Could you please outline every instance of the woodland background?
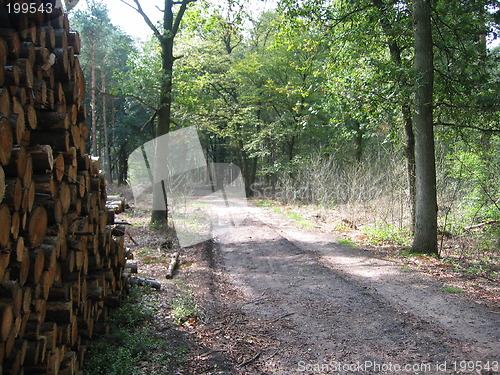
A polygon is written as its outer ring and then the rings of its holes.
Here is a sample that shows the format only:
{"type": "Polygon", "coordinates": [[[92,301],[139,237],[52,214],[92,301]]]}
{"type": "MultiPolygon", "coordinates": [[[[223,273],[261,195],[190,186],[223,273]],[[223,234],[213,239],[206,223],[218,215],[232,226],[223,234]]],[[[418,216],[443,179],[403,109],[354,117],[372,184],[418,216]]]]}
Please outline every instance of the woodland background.
{"type": "MultiPolygon", "coordinates": [[[[349,220],[378,231],[402,244],[408,243],[413,227],[412,136],[412,113],[416,86],[413,24],[411,2],[372,0],[355,1],[281,0],[275,11],[254,14],[249,2],[241,0],[213,3],[200,0],[179,2],[187,5],[175,40],[170,130],[196,125],[205,153],[212,162],[230,162],[240,166],[250,197],[332,209],[342,209],[350,215],[349,220]]],[[[481,261],[497,264],[499,250],[500,186],[500,50],[497,37],[500,14],[498,1],[474,0],[455,2],[436,0],[431,2],[431,19],[434,60],[434,128],[438,215],[438,232],[441,236],[467,239],[459,251],[481,252],[481,261]]],[[[82,36],[82,65],[90,92],[87,96],[92,132],[91,153],[100,156],[110,183],[127,184],[127,158],[134,149],[155,136],[155,124],[164,77],[161,44],[155,34],[146,42],[135,41],[111,23],[105,3],[95,0],[88,0],[88,10],[71,13],[71,24],[82,36]]]]}

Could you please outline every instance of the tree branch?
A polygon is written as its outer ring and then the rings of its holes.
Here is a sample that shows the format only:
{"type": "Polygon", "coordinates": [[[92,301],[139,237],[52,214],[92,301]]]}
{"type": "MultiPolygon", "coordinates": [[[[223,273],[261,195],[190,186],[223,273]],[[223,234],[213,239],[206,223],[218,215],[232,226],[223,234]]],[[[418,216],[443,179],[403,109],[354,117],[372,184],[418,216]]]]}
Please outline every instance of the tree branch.
{"type": "Polygon", "coordinates": [[[135,95],[129,94],[126,95],[114,94],[107,92],[102,91],[97,88],[95,88],[96,92],[100,93],[99,94],[108,96],[116,98],[132,98],[134,99],[144,106],[154,111],[158,111],[158,108],[152,106],[148,104],[142,99],[139,97],[135,95]]]}
{"type": "Polygon", "coordinates": [[[157,28],[154,25],[142,8],[138,0],[133,0],[136,5],[136,7],[133,6],[124,0],[120,0],[120,1],[133,9],[141,15],[156,37],[160,40],[161,38],[161,34],[157,28]]]}
{"type": "MultiPolygon", "coordinates": [[[[196,2],[196,0],[184,0],[181,2],[174,2],[174,4],[180,4],[181,6],[176,16],[174,24],[172,28],[172,37],[175,37],[177,33],[180,26],[181,21],[186,10],[188,5],[191,3],[196,2]]],[[[138,0],[133,0],[136,1],[138,0]]]]}
{"type": "Polygon", "coordinates": [[[452,123],[448,123],[440,121],[439,121],[435,123],[434,122],[434,126],[439,126],[452,127],[464,129],[472,129],[481,131],[487,133],[500,133],[500,129],[494,129],[482,128],[477,126],[471,125],[463,125],[452,123]]]}

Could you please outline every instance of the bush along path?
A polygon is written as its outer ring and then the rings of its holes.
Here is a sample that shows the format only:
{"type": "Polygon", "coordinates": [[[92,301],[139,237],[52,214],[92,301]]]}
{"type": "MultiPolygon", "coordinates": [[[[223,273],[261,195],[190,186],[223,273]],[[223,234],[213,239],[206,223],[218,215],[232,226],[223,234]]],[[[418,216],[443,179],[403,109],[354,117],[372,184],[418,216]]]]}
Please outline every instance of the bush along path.
{"type": "Polygon", "coordinates": [[[243,224],[218,235],[215,240],[181,250],[180,267],[172,279],[165,278],[171,254],[179,249],[165,247],[165,236],[149,229],[136,212],[125,219],[135,223],[126,230],[137,244],[129,243],[139,265],[139,276],[154,279],[162,284],[160,290],[150,290],[142,296],[151,310],[148,317],[140,320],[150,329],[146,335],[154,341],[149,347],[140,330],[126,341],[145,343],[131,355],[137,373],[178,374],[407,374],[494,374],[499,372],[499,309],[492,304],[477,304],[447,290],[447,286],[431,275],[414,270],[398,259],[385,259],[337,241],[337,233],[327,233],[314,228],[301,226],[277,213],[255,207],[248,207],[243,224]]]}

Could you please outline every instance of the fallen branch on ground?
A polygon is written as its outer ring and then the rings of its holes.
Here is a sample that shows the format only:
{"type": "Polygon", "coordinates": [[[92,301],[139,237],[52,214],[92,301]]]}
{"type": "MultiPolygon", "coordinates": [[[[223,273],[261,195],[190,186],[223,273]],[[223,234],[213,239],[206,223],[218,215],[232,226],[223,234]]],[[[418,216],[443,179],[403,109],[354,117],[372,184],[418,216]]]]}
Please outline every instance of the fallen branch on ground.
{"type": "Polygon", "coordinates": [[[486,222],[481,223],[466,227],[463,229],[468,230],[480,228],[487,225],[496,224],[500,222],[497,220],[491,220],[486,222]]]}
{"type": "Polygon", "coordinates": [[[180,252],[176,252],[172,254],[172,257],[166,273],[166,278],[169,279],[173,277],[173,274],[178,263],[179,253],[180,252]]]}

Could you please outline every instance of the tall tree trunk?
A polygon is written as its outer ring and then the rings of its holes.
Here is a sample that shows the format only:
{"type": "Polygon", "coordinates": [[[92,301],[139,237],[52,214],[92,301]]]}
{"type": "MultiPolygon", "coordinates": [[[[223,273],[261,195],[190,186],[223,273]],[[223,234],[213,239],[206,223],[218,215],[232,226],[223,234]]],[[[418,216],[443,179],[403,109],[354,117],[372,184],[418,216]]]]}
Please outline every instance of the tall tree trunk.
{"type": "MultiPolygon", "coordinates": [[[[104,146],[105,168],[107,180],[110,183],[112,183],[111,168],[111,163],[109,149],[110,144],[109,143],[107,120],[107,112],[106,99],[106,95],[102,95],[102,115],[104,138],[104,146]]],[[[101,67],[101,89],[103,93],[106,92],[105,69],[105,64],[103,63],[101,67]]]]}
{"type": "Polygon", "coordinates": [[[402,106],[402,110],[406,139],[406,153],[407,168],[408,190],[409,197],[410,219],[410,229],[413,233],[415,229],[416,193],[415,158],[415,137],[411,112],[411,108],[409,104],[410,98],[408,98],[402,106]]]}
{"type": "MultiPolygon", "coordinates": [[[[163,73],[157,118],[158,119],[155,135],[157,137],[167,134],[170,130],[171,118],[172,90],[174,58],[173,53],[174,40],[179,30],[180,24],[188,5],[197,0],[165,0],[164,7],[163,30],[161,31],[153,24],[142,8],[139,0],[133,0],[135,7],[134,9],[140,14],[151,29],[161,45],[162,53],[162,73],[163,73]],[[180,5],[179,9],[174,17],[173,10],[173,5],[180,5]]],[[[153,207],[151,221],[162,224],[167,222],[168,212],[167,193],[164,181],[153,185],[153,207]]],[[[165,163],[160,160],[155,160],[155,165],[156,173],[161,172],[160,168],[164,168],[165,163]]]]}
{"type": "MultiPolygon", "coordinates": [[[[111,96],[111,126],[112,132],[110,152],[112,150],[114,155],[116,155],[116,150],[115,146],[116,144],[115,123],[116,118],[115,117],[115,98],[111,96]]],[[[118,171],[116,170],[118,167],[118,163],[115,162],[113,166],[112,162],[110,165],[111,176],[111,180],[118,176],[118,171]]],[[[111,160],[111,155],[110,158],[111,160]]]]}
{"type": "Polygon", "coordinates": [[[416,180],[416,214],[413,251],[428,254],[437,254],[437,211],[435,155],[433,123],[433,47],[430,0],[413,0],[414,32],[415,37],[414,46],[415,74],[416,74],[414,118],[415,134],[416,180]]]}
{"type": "Polygon", "coordinates": [[[96,107],[96,97],[95,90],[96,86],[95,57],[95,36],[92,30],[90,39],[91,49],[91,101],[90,105],[91,109],[91,116],[92,138],[92,156],[98,156],[97,140],[96,107]]]}
{"type": "MultiPolygon", "coordinates": [[[[158,115],[158,121],[156,129],[156,138],[166,134],[170,131],[171,117],[172,92],[174,59],[173,50],[174,36],[172,32],[174,19],[172,7],[173,7],[173,0],[165,0],[165,6],[163,24],[164,22],[164,34],[160,40],[162,51],[162,77],[160,99],[160,105],[158,115]]],[[[168,216],[168,204],[165,184],[163,181],[160,183],[156,183],[153,188],[153,208],[151,221],[158,223],[166,223],[168,216]]],[[[160,161],[156,159],[155,164],[156,169],[161,168],[164,164],[160,161]]],[[[157,173],[162,173],[158,169],[157,173]]]]}
{"type": "MultiPolygon", "coordinates": [[[[415,197],[416,193],[415,160],[415,139],[411,109],[411,99],[409,95],[404,95],[402,101],[401,108],[406,138],[405,156],[406,156],[410,216],[410,230],[414,233],[415,225],[415,197]]],[[[382,29],[388,40],[388,46],[392,62],[402,69],[403,61],[401,56],[402,50],[397,41],[397,35],[391,23],[388,19],[386,6],[382,0],[373,0],[374,5],[379,9],[382,29]]],[[[405,92],[409,84],[406,74],[401,74],[398,79],[399,83],[405,92]]]]}

